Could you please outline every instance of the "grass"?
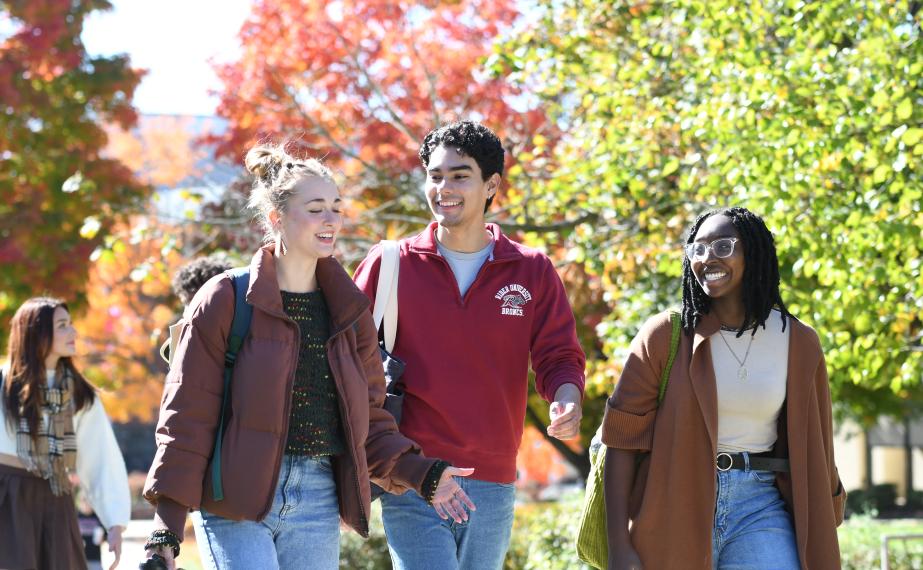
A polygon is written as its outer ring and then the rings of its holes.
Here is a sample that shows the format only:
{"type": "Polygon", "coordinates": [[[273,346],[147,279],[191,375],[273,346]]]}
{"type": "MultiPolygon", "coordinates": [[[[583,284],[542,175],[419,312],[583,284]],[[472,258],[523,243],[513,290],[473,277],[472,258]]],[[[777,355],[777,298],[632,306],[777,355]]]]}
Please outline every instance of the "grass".
{"type": "MultiPolygon", "coordinates": [[[[881,567],[881,540],[884,535],[912,534],[923,535],[923,519],[900,519],[890,520],[876,519],[869,515],[853,515],[838,530],[844,570],[869,570],[881,567]]],[[[893,541],[889,543],[889,561],[891,570],[923,570],[923,539],[902,541],[893,541]]]]}

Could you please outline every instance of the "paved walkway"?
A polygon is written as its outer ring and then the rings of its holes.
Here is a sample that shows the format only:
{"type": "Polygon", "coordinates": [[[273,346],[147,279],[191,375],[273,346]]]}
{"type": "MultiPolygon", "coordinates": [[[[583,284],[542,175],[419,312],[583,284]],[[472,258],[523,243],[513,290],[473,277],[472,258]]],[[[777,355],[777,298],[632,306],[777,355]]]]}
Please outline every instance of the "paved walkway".
{"type": "MultiPolygon", "coordinates": [[[[144,551],[143,547],[150,533],[153,529],[153,521],[149,519],[145,520],[132,520],[123,534],[123,541],[122,556],[118,568],[121,570],[136,570],[141,562],[144,560],[144,551]]],[[[108,545],[104,544],[102,548],[102,569],[108,570],[112,562],[113,556],[108,550],[108,545]]]]}

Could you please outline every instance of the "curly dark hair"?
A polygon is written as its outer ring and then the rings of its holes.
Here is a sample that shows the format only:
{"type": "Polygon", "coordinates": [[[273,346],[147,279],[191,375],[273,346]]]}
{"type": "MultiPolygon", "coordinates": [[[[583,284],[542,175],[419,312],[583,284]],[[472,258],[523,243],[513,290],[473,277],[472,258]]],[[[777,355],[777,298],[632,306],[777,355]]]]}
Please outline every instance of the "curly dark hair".
{"type": "MultiPolygon", "coordinates": [[[[502,143],[497,135],[487,127],[477,122],[471,121],[459,121],[432,130],[424,139],[419,152],[419,157],[424,168],[428,167],[430,158],[433,151],[440,146],[456,149],[462,155],[471,157],[477,164],[481,171],[482,180],[486,181],[494,174],[503,175],[505,152],[502,143]]],[[[492,195],[485,203],[485,213],[494,199],[492,195]]]]}
{"type": "Polygon", "coordinates": [[[212,277],[232,268],[232,264],[223,254],[215,254],[197,258],[183,266],[176,273],[172,281],[172,288],[174,292],[184,305],[188,304],[192,299],[197,291],[212,277]]]}
{"type": "MultiPolygon", "coordinates": [[[[784,331],[787,318],[794,318],[786,308],[781,298],[779,287],[780,283],[779,266],[773,237],[762,218],[743,207],[731,207],[709,211],[700,215],[691,226],[687,235],[686,244],[692,243],[699,229],[705,220],[715,215],[724,215],[729,219],[739,234],[743,246],[745,267],[742,284],[742,298],[744,306],[744,325],[738,332],[738,337],[751,328],[754,335],[759,325],[765,329],[765,323],[773,308],[778,308],[782,314],[784,331]]],[[[682,325],[687,334],[691,334],[700,321],[703,314],[709,313],[711,300],[701,287],[692,271],[690,259],[683,255],[682,325]]]]}

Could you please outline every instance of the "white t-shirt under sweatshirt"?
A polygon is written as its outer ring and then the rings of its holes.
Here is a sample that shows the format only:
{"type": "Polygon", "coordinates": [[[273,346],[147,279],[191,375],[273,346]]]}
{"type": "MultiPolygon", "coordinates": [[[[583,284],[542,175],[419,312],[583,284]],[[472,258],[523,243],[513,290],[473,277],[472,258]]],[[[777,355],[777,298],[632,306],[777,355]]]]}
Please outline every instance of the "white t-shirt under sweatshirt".
{"type": "Polygon", "coordinates": [[[492,240],[485,248],[476,252],[468,253],[454,251],[447,248],[437,241],[437,248],[441,256],[445,258],[452,270],[457,282],[461,296],[464,297],[467,291],[476,278],[481,268],[486,261],[492,258],[494,243],[492,240]]]}
{"type": "Polygon", "coordinates": [[[782,315],[778,310],[773,310],[766,321],[766,328],[758,327],[754,336],[749,329],[739,338],[736,331],[720,330],[710,338],[710,348],[715,371],[718,405],[718,451],[731,453],[744,451],[757,453],[771,450],[777,438],[777,420],[786,396],[786,385],[790,327],[786,325],[784,333],[782,315]],[[739,361],[743,361],[746,369],[746,379],[741,378],[739,361]]]}

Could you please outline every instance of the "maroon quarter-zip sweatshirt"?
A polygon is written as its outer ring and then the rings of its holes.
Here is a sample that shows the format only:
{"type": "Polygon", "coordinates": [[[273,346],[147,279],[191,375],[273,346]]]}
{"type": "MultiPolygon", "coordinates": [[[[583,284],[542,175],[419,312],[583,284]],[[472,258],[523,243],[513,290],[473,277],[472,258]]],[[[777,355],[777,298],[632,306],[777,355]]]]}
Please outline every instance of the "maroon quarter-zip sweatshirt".
{"type": "MultiPolygon", "coordinates": [[[[522,436],[528,388],[528,370],[531,362],[538,394],[551,403],[559,386],[570,382],[583,391],[585,356],[577,340],[574,319],[561,279],[545,254],[507,239],[496,224],[486,225],[494,240],[493,254],[485,263],[463,298],[449,264],[436,250],[435,222],[418,235],[401,241],[398,298],[398,328],[393,353],[407,364],[402,380],[406,387],[400,431],[421,446],[425,455],[444,459],[459,467],[474,467],[473,478],[506,484],[516,479],[516,455],[522,436]]],[[[353,280],[374,302],[380,268],[381,250],[376,244],[357,269],[353,280]]]]}

